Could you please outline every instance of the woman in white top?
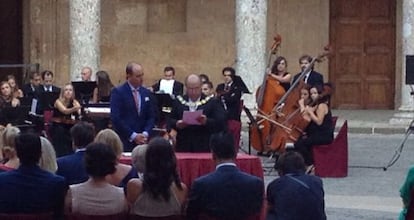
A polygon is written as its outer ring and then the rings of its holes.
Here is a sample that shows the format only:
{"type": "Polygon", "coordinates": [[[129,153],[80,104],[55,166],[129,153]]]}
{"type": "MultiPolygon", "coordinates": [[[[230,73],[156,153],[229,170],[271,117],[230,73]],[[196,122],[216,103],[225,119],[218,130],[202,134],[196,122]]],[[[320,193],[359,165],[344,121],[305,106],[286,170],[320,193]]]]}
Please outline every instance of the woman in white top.
{"type": "Polygon", "coordinates": [[[171,145],[167,140],[161,137],[158,137],[153,139],[149,142],[145,157],[145,167],[143,179],[132,179],[128,182],[127,189],[127,199],[130,205],[130,214],[149,217],[161,217],[165,216],[178,215],[182,214],[183,206],[187,196],[188,190],[185,184],[180,181],[176,167],[176,159],[175,154],[171,145]]]}
{"type": "Polygon", "coordinates": [[[115,166],[117,162],[117,159],[115,154],[111,147],[106,144],[100,143],[92,143],[87,146],[84,157],[86,171],[90,177],[86,182],[78,184],[71,185],[65,200],[65,211],[68,213],[72,213],[88,215],[110,215],[123,213],[127,212],[128,208],[124,193],[122,188],[111,185],[105,178],[107,175],[115,172],[115,166]]]}

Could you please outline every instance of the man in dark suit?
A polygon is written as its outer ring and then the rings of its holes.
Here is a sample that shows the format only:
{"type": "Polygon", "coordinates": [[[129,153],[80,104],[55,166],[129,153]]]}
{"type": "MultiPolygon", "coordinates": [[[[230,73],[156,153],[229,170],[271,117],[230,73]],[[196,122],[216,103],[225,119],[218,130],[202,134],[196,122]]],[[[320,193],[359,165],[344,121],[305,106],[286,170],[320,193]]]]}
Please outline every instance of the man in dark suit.
{"type": "Polygon", "coordinates": [[[233,140],[231,134],[223,132],[212,135],[210,143],[213,159],[216,164],[216,171],[196,179],[193,183],[190,190],[187,211],[187,215],[188,219],[198,219],[199,214],[203,214],[220,219],[244,219],[250,216],[260,213],[263,201],[264,189],[264,182],[259,178],[240,171],[236,166],[235,162],[236,154],[233,145],[233,140]]]}
{"type": "Polygon", "coordinates": [[[217,96],[220,101],[226,112],[227,120],[227,125],[229,132],[233,134],[236,152],[238,152],[239,146],[241,127],[241,122],[240,118],[241,114],[241,102],[242,90],[241,86],[237,84],[234,80],[236,76],[235,71],[232,67],[225,67],[222,72],[224,79],[224,83],[219,84],[216,89],[217,96]]]}
{"type": "Polygon", "coordinates": [[[303,72],[307,69],[309,70],[304,76],[302,79],[303,79],[305,83],[311,86],[313,86],[318,85],[323,86],[324,81],[323,80],[323,75],[313,70],[313,65],[311,68],[310,66],[311,60],[312,62],[312,57],[308,55],[304,55],[299,58],[299,62],[301,69],[301,73],[296,74],[294,77],[293,82],[294,82],[298,79],[302,72],[303,72]]]}
{"type": "Polygon", "coordinates": [[[153,91],[156,92],[161,92],[176,96],[178,95],[182,95],[184,86],[183,83],[179,82],[180,81],[175,80],[175,70],[172,66],[168,66],[164,68],[164,78],[160,80],[155,84],[152,87],[153,91]]]}
{"type": "Polygon", "coordinates": [[[65,183],[65,179],[42,169],[38,165],[41,155],[41,142],[39,136],[29,133],[17,135],[15,143],[17,155],[20,161],[20,165],[18,169],[6,172],[0,174],[0,213],[20,214],[23,213],[29,214],[42,213],[53,213],[56,219],[63,216],[63,212],[64,198],[68,187],[65,183]]]}
{"type": "Polygon", "coordinates": [[[190,74],[185,81],[187,95],[183,96],[178,96],[174,101],[171,113],[168,122],[168,128],[175,130],[177,132],[176,139],[176,151],[183,152],[208,152],[209,150],[208,144],[211,134],[222,131],[226,126],[225,113],[223,108],[217,99],[210,96],[206,97],[201,91],[201,80],[199,76],[195,74],[190,74]],[[187,115],[195,115],[194,120],[187,120],[187,115]]]}
{"type": "Polygon", "coordinates": [[[150,91],[142,86],[144,73],[143,68],[140,64],[132,62],[127,64],[126,71],[127,81],[123,84],[113,89],[112,88],[110,104],[111,111],[110,115],[113,127],[122,140],[124,147],[124,151],[131,152],[134,147],[139,144],[143,144],[147,143],[149,135],[150,135],[155,123],[155,111],[153,101],[153,97],[150,91]]]}
{"type": "Polygon", "coordinates": [[[82,183],[88,179],[88,175],[85,168],[83,159],[86,146],[94,140],[94,127],[90,124],[86,122],[79,122],[73,126],[70,131],[73,143],[73,147],[75,151],[75,153],[58,158],[57,161],[58,168],[55,174],[65,177],[67,182],[69,185],[73,184],[82,183]]]}
{"type": "Polygon", "coordinates": [[[23,93],[25,98],[29,99],[30,101],[34,98],[38,98],[38,93],[40,88],[41,80],[42,79],[40,73],[36,72],[32,72],[30,75],[30,83],[24,84],[22,88],[23,93]]]}
{"type": "Polygon", "coordinates": [[[43,84],[44,85],[40,85],[39,91],[38,93],[39,97],[39,101],[37,107],[36,113],[42,115],[43,115],[45,110],[52,110],[54,105],[55,98],[58,98],[61,91],[62,90],[58,87],[53,85],[54,77],[54,73],[48,70],[46,70],[41,73],[43,84]],[[51,93],[55,94],[53,96],[49,95],[44,95],[44,93],[51,93]],[[53,99],[50,98],[53,97],[53,99]]]}

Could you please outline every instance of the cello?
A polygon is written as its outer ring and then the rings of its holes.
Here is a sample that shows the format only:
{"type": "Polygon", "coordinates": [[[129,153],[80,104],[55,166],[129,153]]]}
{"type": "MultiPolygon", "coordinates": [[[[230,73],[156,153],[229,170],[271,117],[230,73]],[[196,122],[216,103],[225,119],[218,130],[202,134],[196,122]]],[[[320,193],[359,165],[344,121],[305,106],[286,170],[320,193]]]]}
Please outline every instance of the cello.
{"type": "Polygon", "coordinates": [[[274,133],[276,134],[272,140],[270,146],[273,151],[277,151],[281,152],[284,151],[286,143],[290,141],[294,142],[302,135],[309,122],[303,119],[300,113],[299,108],[298,102],[300,95],[300,91],[305,85],[303,79],[307,73],[311,70],[316,62],[322,62],[323,58],[330,54],[330,50],[329,46],[326,46],[323,53],[319,54],[317,57],[313,58],[309,66],[302,71],[300,75],[295,82],[291,85],[290,89],[286,92],[276,105],[273,110],[273,115],[260,115],[258,116],[270,122],[276,126],[274,133]]]}
{"type": "MultiPolygon", "coordinates": [[[[285,93],[284,89],[277,80],[272,77],[269,77],[266,72],[263,77],[263,80],[261,85],[258,89],[256,93],[256,97],[258,109],[257,110],[259,115],[270,115],[278,101],[285,93]]],[[[267,120],[256,116],[256,119],[252,121],[250,128],[250,143],[253,148],[260,152],[272,150],[268,146],[271,144],[272,134],[274,129],[274,125],[267,120]]],[[[269,69],[271,64],[272,55],[275,55],[277,50],[281,43],[281,38],[279,34],[274,37],[274,41],[268,53],[268,58],[267,69],[269,69]]]]}

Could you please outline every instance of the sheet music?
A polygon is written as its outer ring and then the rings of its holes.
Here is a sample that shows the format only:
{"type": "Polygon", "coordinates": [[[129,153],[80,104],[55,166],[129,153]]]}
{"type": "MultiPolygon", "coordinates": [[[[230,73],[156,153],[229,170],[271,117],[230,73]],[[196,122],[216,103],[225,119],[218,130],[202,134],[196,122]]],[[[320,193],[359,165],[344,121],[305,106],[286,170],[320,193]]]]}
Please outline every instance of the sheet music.
{"type": "Polygon", "coordinates": [[[32,101],[31,105],[30,114],[36,114],[36,112],[38,101],[37,99],[33,98],[32,101]]]}
{"type": "Polygon", "coordinates": [[[183,114],[183,118],[182,120],[186,123],[190,125],[200,125],[200,123],[197,119],[203,114],[203,110],[199,110],[195,111],[184,111],[183,114]]]}

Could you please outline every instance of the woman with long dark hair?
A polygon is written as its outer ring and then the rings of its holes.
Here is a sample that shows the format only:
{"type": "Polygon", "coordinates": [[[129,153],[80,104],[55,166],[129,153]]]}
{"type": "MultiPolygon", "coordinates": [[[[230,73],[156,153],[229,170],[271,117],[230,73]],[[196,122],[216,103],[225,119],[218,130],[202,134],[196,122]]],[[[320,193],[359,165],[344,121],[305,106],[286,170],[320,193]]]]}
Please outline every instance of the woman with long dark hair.
{"type": "Polygon", "coordinates": [[[97,83],[97,87],[94,89],[93,94],[93,100],[92,98],[93,103],[105,102],[109,102],[110,98],[111,91],[114,86],[112,83],[108,73],[105,71],[99,71],[96,73],[97,83]]]}
{"type": "Polygon", "coordinates": [[[145,169],[143,179],[132,179],[128,182],[127,189],[127,199],[131,207],[130,212],[135,215],[151,217],[158,217],[176,215],[182,214],[184,203],[186,199],[188,190],[185,184],[181,182],[177,171],[175,154],[171,145],[168,141],[160,137],[158,137],[153,139],[149,142],[145,157],[145,169]]]}

